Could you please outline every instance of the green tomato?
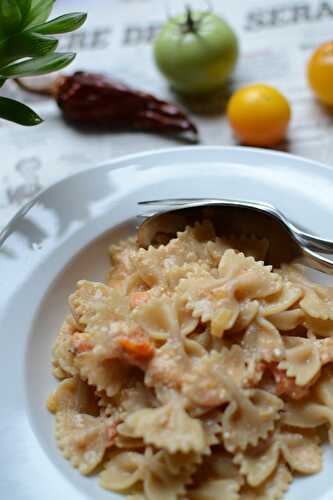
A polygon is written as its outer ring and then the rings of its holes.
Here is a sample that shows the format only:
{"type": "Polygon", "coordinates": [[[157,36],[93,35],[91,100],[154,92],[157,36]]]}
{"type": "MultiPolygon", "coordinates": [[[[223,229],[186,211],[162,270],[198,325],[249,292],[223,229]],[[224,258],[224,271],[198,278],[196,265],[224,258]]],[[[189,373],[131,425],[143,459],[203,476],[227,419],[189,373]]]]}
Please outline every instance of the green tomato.
{"type": "Polygon", "coordinates": [[[221,18],[211,12],[192,12],[188,9],[187,13],[176,17],[168,21],[157,36],[154,47],[154,53],[157,66],[163,75],[167,78],[174,89],[183,94],[195,94],[212,92],[222,87],[232,72],[238,59],[238,42],[235,34],[229,25],[221,18]]]}

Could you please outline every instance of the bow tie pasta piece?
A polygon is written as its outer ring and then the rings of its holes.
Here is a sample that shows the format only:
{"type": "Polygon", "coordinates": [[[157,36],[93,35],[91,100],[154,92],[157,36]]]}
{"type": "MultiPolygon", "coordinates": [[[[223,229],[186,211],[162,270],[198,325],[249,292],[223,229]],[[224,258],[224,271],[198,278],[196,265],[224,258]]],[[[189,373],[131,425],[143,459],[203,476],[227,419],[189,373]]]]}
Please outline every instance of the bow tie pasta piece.
{"type": "Polygon", "coordinates": [[[226,282],[230,281],[229,285],[233,290],[237,297],[250,298],[255,299],[264,298],[280,291],[282,287],[282,281],[280,276],[272,271],[272,266],[265,266],[263,262],[259,261],[255,261],[253,257],[247,257],[242,253],[236,253],[234,250],[230,249],[225,252],[220,261],[218,269],[220,277],[226,282]]]}
{"type": "Polygon", "coordinates": [[[188,243],[189,246],[195,242],[202,242],[204,243],[208,241],[214,241],[216,237],[215,229],[213,224],[209,219],[205,219],[200,222],[195,222],[193,226],[186,225],[185,230],[177,232],[177,239],[183,242],[188,243]]]}
{"type": "Polygon", "coordinates": [[[186,307],[190,310],[194,318],[200,319],[201,322],[205,323],[210,322],[210,328],[212,336],[222,337],[224,332],[232,328],[240,314],[241,308],[238,302],[228,290],[224,290],[222,280],[208,277],[201,278],[192,277],[187,279],[182,280],[177,288],[177,293],[181,295],[187,303],[186,307]]]}
{"type": "Polygon", "coordinates": [[[331,430],[333,422],[333,409],[309,400],[304,401],[294,402],[289,402],[285,404],[281,421],[284,424],[292,427],[307,428],[315,428],[327,423],[331,430]]]}
{"type": "Polygon", "coordinates": [[[221,259],[226,250],[230,249],[230,245],[226,239],[217,237],[214,241],[209,241],[206,243],[206,247],[209,265],[212,274],[217,270],[218,266],[221,259]]]}
{"type": "Polygon", "coordinates": [[[188,495],[189,500],[239,500],[240,498],[239,492],[240,488],[240,485],[238,481],[231,479],[219,479],[215,480],[207,480],[204,484],[193,491],[189,490],[188,495]]]}
{"type": "Polygon", "coordinates": [[[99,410],[95,393],[94,388],[88,385],[78,377],[64,379],[58,386],[56,390],[49,396],[47,403],[48,410],[54,413],[70,410],[95,416],[99,415],[99,410]]]}
{"type": "Polygon", "coordinates": [[[279,411],[283,408],[283,403],[281,399],[265,391],[257,389],[244,390],[233,387],[233,398],[226,409],[222,416],[222,428],[224,444],[226,448],[229,452],[233,452],[238,449],[245,450],[249,445],[256,446],[260,439],[265,439],[269,433],[274,429],[275,423],[280,417],[279,411]]]}
{"type": "Polygon", "coordinates": [[[183,453],[179,452],[171,454],[164,450],[163,450],[158,455],[160,464],[164,464],[168,472],[175,476],[182,474],[192,474],[196,471],[198,467],[202,462],[203,458],[201,454],[195,452],[183,453]]]}
{"type": "Polygon", "coordinates": [[[282,455],[285,460],[292,470],[302,474],[314,474],[320,472],[322,465],[322,452],[319,443],[319,439],[315,437],[311,439],[299,433],[285,432],[280,432],[277,437],[282,455]]]}
{"type": "Polygon", "coordinates": [[[135,381],[137,374],[134,375],[133,385],[123,389],[119,396],[119,406],[123,408],[124,412],[128,414],[134,413],[136,411],[145,408],[151,408],[157,406],[158,402],[153,390],[149,388],[142,382],[135,381]]]}
{"type": "Polygon", "coordinates": [[[304,296],[300,302],[300,306],[308,316],[324,320],[333,320],[333,287],[324,287],[310,281],[305,277],[302,267],[295,265],[283,265],[281,268],[283,274],[287,276],[289,280],[302,288],[304,296]]]}
{"type": "Polygon", "coordinates": [[[221,366],[223,373],[232,379],[235,384],[239,386],[243,385],[246,374],[246,354],[242,348],[237,344],[233,344],[230,349],[224,348],[221,352],[221,366]]]}
{"type": "Polygon", "coordinates": [[[127,379],[126,383],[122,386],[122,390],[117,393],[114,397],[107,397],[104,391],[99,393],[100,398],[98,402],[99,406],[103,409],[103,415],[112,416],[115,420],[122,421],[130,414],[140,409],[147,408],[152,408],[158,406],[158,401],[153,390],[149,388],[140,380],[141,376],[140,371],[134,371],[131,377],[127,379]]]}
{"type": "Polygon", "coordinates": [[[138,292],[142,293],[142,297],[144,298],[146,293],[149,289],[141,278],[139,274],[135,271],[123,277],[118,277],[116,273],[108,274],[106,280],[106,285],[112,289],[118,292],[122,296],[126,296],[129,300],[130,306],[132,309],[135,305],[135,298],[137,301],[140,296],[138,292]]]}
{"type": "Polygon", "coordinates": [[[186,302],[183,297],[179,296],[180,295],[175,295],[175,305],[176,311],[180,332],[181,337],[185,337],[193,332],[197,327],[199,323],[198,318],[194,318],[191,311],[186,307],[186,302]]]}
{"type": "MultiPolygon", "coordinates": [[[[101,407],[100,416],[105,417],[110,417],[115,424],[115,431],[116,431],[118,423],[122,422],[125,419],[129,412],[125,410],[123,406],[118,406],[116,403],[117,397],[112,399],[105,396],[103,396],[103,402],[99,401],[101,407]]],[[[141,438],[132,438],[119,435],[118,432],[115,432],[114,440],[114,444],[116,448],[121,449],[127,449],[132,451],[136,449],[140,449],[144,448],[144,444],[141,438]]]]}
{"type": "Polygon", "coordinates": [[[196,224],[194,228],[188,227],[182,232],[177,233],[177,238],[171,239],[167,245],[161,245],[157,248],[151,246],[146,250],[141,248],[132,259],[137,271],[144,282],[150,287],[161,286],[168,287],[167,273],[174,268],[183,266],[184,264],[197,263],[199,260],[201,264],[211,267],[214,267],[214,253],[218,252],[221,256],[228,246],[223,244],[221,240],[215,240],[215,233],[211,224],[208,221],[201,224],[196,224]]]}
{"type": "Polygon", "coordinates": [[[164,275],[166,280],[165,288],[162,290],[167,290],[171,294],[176,288],[181,280],[190,277],[211,277],[212,275],[217,276],[217,269],[211,269],[207,263],[199,261],[201,262],[186,263],[178,266],[173,266],[164,271],[164,275]]]}
{"type": "Polygon", "coordinates": [[[295,285],[287,281],[283,283],[282,288],[276,293],[262,300],[260,306],[260,312],[263,316],[268,317],[274,314],[280,313],[287,310],[300,300],[303,296],[302,289],[298,286],[295,285]]]}
{"type": "Polygon", "coordinates": [[[115,491],[126,491],[144,479],[145,469],[145,458],[143,454],[131,451],[116,451],[111,454],[109,461],[105,464],[105,468],[100,475],[100,483],[103,488],[115,491]]]}
{"type": "Polygon", "coordinates": [[[310,383],[319,373],[321,369],[320,351],[318,345],[308,339],[305,339],[296,337],[290,339],[286,338],[285,347],[286,345],[285,355],[285,359],[279,363],[278,368],[286,371],[287,376],[295,378],[296,385],[300,386],[304,386],[310,383]]]}
{"type": "MultiPolygon", "coordinates": [[[[202,350],[204,356],[208,352],[215,350],[216,351],[220,351],[224,348],[226,344],[225,340],[217,337],[213,337],[210,332],[210,328],[206,327],[204,330],[200,329],[194,332],[185,339],[194,341],[202,347],[203,351],[202,350]]],[[[186,349],[186,342],[185,340],[184,345],[186,349]]]]}
{"type": "Polygon", "coordinates": [[[210,324],[211,334],[216,337],[222,337],[224,332],[231,329],[235,324],[240,313],[240,306],[234,298],[226,298],[221,300],[217,307],[217,309],[212,316],[210,324]]]}
{"type": "Polygon", "coordinates": [[[333,339],[331,338],[327,338],[323,339],[317,340],[317,344],[319,347],[320,357],[322,365],[333,362],[333,339]]]}
{"type": "MultiPolygon", "coordinates": [[[[183,459],[185,466],[180,468],[173,469],[169,469],[170,462],[173,461],[172,457],[167,455],[164,451],[154,452],[149,448],[147,448],[145,454],[134,452],[122,452],[112,454],[110,460],[106,463],[104,471],[100,475],[100,484],[105,488],[113,491],[126,492],[135,487],[141,487],[143,498],[147,500],[177,500],[181,495],[185,493],[185,485],[189,480],[193,470],[192,464],[187,461],[189,457],[185,455],[183,459]]],[[[175,461],[182,460],[178,457],[175,457],[175,461]]]]}
{"type": "Polygon", "coordinates": [[[182,390],[183,395],[190,401],[192,405],[197,405],[204,408],[213,408],[231,400],[232,396],[229,389],[229,383],[226,378],[232,379],[234,383],[240,386],[246,373],[246,367],[243,352],[239,346],[235,345],[229,350],[225,348],[221,353],[213,351],[198,359],[193,365],[192,369],[184,375],[182,390]]]}
{"type": "Polygon", "coordinates": [[[330,366],[326,366],[323,370],[322,374],[315,386],[315,394],[319,402],[333,410],[333,368],[330,366]]]}
{"type": "Polygon", "coordinates": [[[190,367],[191,360],[186,354],[181,344],[178,342],[168,341],[161,348],[157,349],[154,356],[147,367],[145,377],[145,382],[148,387],[157,387],[163,385],[169,388],[173,388],[180,389],[184,375],[190,367]]]}
{"type": "Polygon", "coordinates": [[[193,483],[198,485],[198,489],[188,488],[188,495],[190,499],[223,499],[239,499],[238,491],[243,483],[243,479],[239,473],[238,467],[233,463],[231,455],[224,451],[216,450],[213,454],[204,457],[202,464],[198,468],[193,478],[193,483]],[[218,491],[216,486],[219,487],[218,491]]]}
{"type": "Polygon", "coordinates": [[[230,331],[230,333],[236,333],[240,332],[248,327],[256,317],[258,313],[259,309],[259,302],[256,300],[251,300],[249,299],[244,301],[239,304],[239,313],[237,318],[230,331]]]}
{"type": "Polygon", "coordinates": [[[118,435],[115,438],[114,443],[117,448],[121,450],[127,450],[131,451],[136,450],[142,450],[145,446],[145,445],[142,439],[138,438],[132,438],[124,436],[118,435]]]}
{"type": "Polygon", "coordinates": [[[118,396],[121,394],[119,393],[114,397],[108,397],[104,391],[100,391],[96,390],[95,393],[97,399],[97,403],[100,409],[100,415],[106,417],[112,417],[114,421],[123,421],[123,408],[117,404],[118,396]]]}
{"type": "Polygon", "coordinates": [[[208,455],[211,456],[212,452],[211,446],[220,444],[221,440],[222,428],[218,411],[215,416],[211,416],[209,413],[202,416],[201,421],[203,426],[205,437],[206,446],[201,457],[201,462],[204,455],[208,455]]]}
{"type": "Polygon", "coordinates": [[[286,462],[292,470],[302,474],[315,474],[321,470],[321,450],[318,441],[315,437],[311,439],[299,433],[278,430],[266,441],[259,443],[257,447],[253,447],[235,455],[234,462],[240,466],[240,472],[246,479],[247,484],[252,487],[257,487],[267,480],[275,470],[278,465],[279,460],[283,457],[286,462]]]}
{"type": "Polygon", "coordinates": [[[186,337],[183,341],[184,351],[187,356],[192,359],[193,358],[198,358],[202,357],[206,355],[206,349],[195,339],[189,338],[191,337],[186,337]]]}
{"type": "Polygon", "coordinates": [[[114,244],[110,245],[109,250],[109,254],[111,262],[111,268],[108,274],[107,279],[107,285],[115,287],[135,271],[135,268],[133,264],[132,259],[138,249],[135,237],[131,237],[114,244]]]}
{"type": "Polygon", "coordinates": [[[237,319],[239,312],[239,304],[234,298],[231,293],[226,293],[223,289],[223,281],[210,277],[193,277],[182,280],[177,288],[177,292],[183,297],[187,304],[187,308],[192,312],[193,317],[198,318],[204,323],[210,321],[213,335],[222,336],[224,330],[231,328],[237,319]]]}
{"type": "Polygon", "coordinates": [[[110,445],[110,435],[109,428],[114,429],[114,424],[106,419],[78,413],[73,411],[61,411],[56,414],[55,421],[55,437],[59,448],[62,452],[63,456],[71,462],[72,466],[79,469],[82,474],[88,474],[92,472],[103,459],[105,451],[110,445]]]}
{"type": "Polygon", "coordinates": [[[228,244],[221,239],[216,237],[215,230],[212,224],[209,220],[205,220],[200,223],[197,222],[193,227],[187,226],[183,232],[177,232],[177,240],[172,240],[169,244],[184,248],[186,253],[192,258],[195,256],[194,260],[198,260],[205,261],[213,266],[214,266],[214,252],[219,253],[220,257],[226,249],[230,248],[228,244]]]}
{"type": "Polygon", "coordinates": [[[132,252],[137,250],[138,248],[136,237],[132,236],[110,245],[108,250],[112,266],[116,269],[118,267],[123,267],[127,270],[130,265],[131,255],[132,252]]]}
{"type": "Polygon", "coordinates": [[[171,476],[166,479],[164,473],[164,477],[160,477],[153,473],[149,473],[144,482],[144,486],[145,498],[148,500],[177,500],[184,494],[186,490],[185,483],[183,477],[175,476],[171,476]]]}
{"type": "MultiPolygon", "coordinates": [[[[92,381],[97,378],[95,372],[88,373],[90,365],[96,367],[96,372],[99,372],[98,378],[103,377],[111,383],[112,372],[108,378],[108,371],[115,371],[112,366],[113,361],[116,367],[120,365],[115,362],[117,360],[124,364],[124,369],[119,369],[120,374],[125,371],[129,372],[128,367],[133,366],[145,370],[150,361],[154,355],[154,347],[141,329],[134,325],[130,329],[125,328],[120,330],[116,335],[107,337],[103,342],[87,352],[78,353],[74,360],[75,364],[79,369],[81,375],[91,381],[90,383],[97,385],[105,382],[92,381]],[[101,369],[99,370],[99,362],[101,369]]],[[[106,387],[98,387],[98,390],[104,390],[106,387]]],[[[120,377],[115,376],[116,379],[120,377]]]]}
{"type": "Polygon", "coordinates": [[[211,322],[211,334],[217,336],[222,336],[225,330],[231,330],[243,310],[243,317],[240,323],[246,325],[246,316],[255,317],[257,305],[250,307],[249,300],[266,297],[279,291],[282,285],[280,276],[271,272],[271,267],[265,266],[261,262],[257,262],[251,257],[246,257],[242,254],[237,254],[232,250],[227,250],[221,259],[219,266],[219,278],[197,278],[193,277],[181,281],[177,289],[178,293],[182,294],[187,302],[187,307],[191,310],[194,317],[200,318],[202,322],[211,322]],[[240,302],[247,304],[241,307],[240,302]]]}
{"type": "Polygon", "coordinates": [[[105,391],[107,396],[111,397],[117,394],[125,383],[130,373],[130,367],[119,360],[102,358],[93,351],[89,351],[76,356],[75,361],[75,365],[82,379],[87,381],[89,385],[96,386],[97,391],[105,391]]]}
{"type": "Polygon", "coordinates": [[[279,360],[283,355],[285,350],[282,338],[277,328],[270,322],[264,318],[258,317],[247,329],[241,343],[242,347],[249,357],[254,359],[258,362],[263,360],[267,362],[274,360],[279,360]]]}
{"type": "Polygon", "coordinates": [[[156,297],[151,299],[148,303],[136,308],[132,315],[132,317],[137,324],[148,334],[151,339],[158,341],[165,341],[171,338],[179,338],[180,334],[179,322],[177,317],[178,313],[174,302],[169,298],[156,297]]]}
{"type": "MultiPolygon", "coordinates": [[[[135,268],[140,277],[147,287],[151,288],[156,286],[167,287],[167,283],[163,271],[164,270],[163,266],[167,253],[164,246],[158,248],[150,247],[147,250],[140,248],[133,258],[135,268]]],[[[176,258],[172,264],[176,266],[176,258]]]]}
{"type": "Polygon", "coordinates": [[[282,264],[280,269],[276,271],[285,279],[299,286],[303,289],[305,287],[310,287],[315,285],[305,277],[304,269],[305,269],[302,265],[296,264],[282,264]]]}
{"type": "Polygon", "coordinates": [[[72,341],[74,332],[77,332],[77,326],[75,322],[71,317],[67,317],[62,325],[54,343],[52,350],[52,360],[54,367],[54,371],[56,376],[61,379],[69,375],[75,376],[78,371],[74,364],[74,357],[72,341]]]}
{"type": "Polygon", "coordinates": [[[305,318],[304,325],[307,329],[310,332],[317,337],[333,337],[333,320],[327,320],[318,318],[314,318],[310,316],[306,315],[305,318]]]}
{"type": "Polygon", "coordinates": [[[247,486],[241,490],[240,495],[241,500],[281,500],[285,492],[287,491],[292,480],[292,476],[287,467],[283,464],[279,464],[271,476],[259,487],[255,489],[247,486]]]}
{"type": "Polygon", "coordinates": [[[225,383],[225,376],[222,371],[223,369],[221,364],[222,356],[218,353],[214,353],[207,355],[198,360],[195,364],[192,370],[184,374],[182,389],[182,393],[189,402],[190,407],[200,407],[206,409],[215,408],[230,400],[230,395],[227,387],[225,383]]]}
{"type": "Polygon", "coordinates": [[[142,437],[145,443],[156,447],[165,449],[171,453],[179,452],[186,453],[193,451],[201,453],[205,450],[206,443],[204,430],[201,421],[190,417],[180,405],[171,403],[159,408],[139,410],[128,416],[122,425],[121,423],[118,428],[119,434],[131,437],[142,437]]]}
{"type": "MultiPolygon", "coordinates": [[[[95,297],[94,293],[95,285],[84,281],[83,287],[78,288],[78,293],[72,301],[78,309],[83,305],[85,321],[87,322],[85,330],[81,334],[76,334],[77,342],[73,342],[76,356],[74,364],[80,367],[81,373],[87,378],[89,374],[84,374],[85,366],[89,365],[88,359],[96,364],[99,360],[104,363],[106,359],[121,359],[127,364],[142,367],[146,365],[154,354],[154,346],[145,335],[142,329],[131,319],[128,306],[128,299],[115,291],[105,286],[103,299],[100,303],[94,299],[82,300],[81,292],[85,295],[86,290],[95,297]]],[[[100,287],[98,283],[97,288],[100,292],[100,287]]]]}
{"type": "Polygon", "coordinates": [[[78,282],[76,291],[70,296],[69,301],[72,313],[75,320],[81,329],[87,328],[92,330],[101,329],[106,332],[110,329],[113,321],[118,320],[123,320],[127,318],[129,314],[129,308],[128,299],[119,292],[101,283],[99,283],[82,280],[78,282]]]}
{"type": "Polygon", "coordinates": [[[276,468],[278,464],[280,449],[279,442],[268,440],[268,442],[260,443],[257,447],[249,449],[242,453],[237,453],[234,458],[234,463],[240,466],[240,473],[246,477],[247,484],[253,487],[257,487],[269,478],[276,468]]]}
{"type": "Polygon", "coordinates": [[[106,278],[106,284],[111,288],[116,290],[123,295],[138,291],[143,291],[148,288],[136,270],[133,259],[139,248],[134,247],[123,251],[119,256],[119,260],[111,257],[112,267],[108,272],[106,278]]]}
{"type": "Polygon", "coordinates": [[[318,318],[324,320],[333,320],[333,289],[323,288],[318,286],[314,289],[307,289],[304,293],[304,298],[301,300],[300,305],[305,312],[311,317],[318,318]]]}
{"type": "Polygon", "coordinates": [[[267,318],[278,330],[283,331],[288,331],[296,329],[298,326],[303,325],[305,315],[301,308],[294,309],[283,311],[269,315],[267,318]]]}
{"type": "MultiPolygon", "coordinates": [[[[174,474],[174,469],[169,467],[170,461],[173,459],[164,450],[154,453],[151,448],[147,448],[145,453],[147,468],[143,486],[144,488],[145,497],[149,500],[177,500],[185,494],[186,488],[186,484],[190,482],[190,478],[195,468],[190,460],[187,467],[186,466],[180,469],[176,468],[176,474],[174,474]]],[[[187,455],[183,457],[185,462],[187,455]]]]}
{"type": "Polygon", "coordinates": [[[241,485],[243,482],[242,478],[239,473],[239,467],[235,465],[233,460],[233,456],[225,451],[220,450],[215,453],[207,457],[205,457],[205,461],[203,463],[204,474],[206,474],[210,476],[214,476],[220,479],[230,479],[237,480],[241,485]]]}

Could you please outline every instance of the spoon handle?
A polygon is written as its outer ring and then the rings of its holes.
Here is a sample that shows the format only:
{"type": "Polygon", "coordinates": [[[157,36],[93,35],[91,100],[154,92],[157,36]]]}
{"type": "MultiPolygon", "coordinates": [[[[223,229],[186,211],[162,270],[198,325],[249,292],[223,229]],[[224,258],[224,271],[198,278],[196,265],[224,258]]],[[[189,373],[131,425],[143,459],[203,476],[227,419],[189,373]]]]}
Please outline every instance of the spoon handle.
{"type": "Polygon", "coordinates": [[[316,250],[325,253],[329,254],[333,254],[333,241],[331,240],[320,238],[316,236],[304,232],[300,230],[294,226],[293,229],[296,233],[299,240],[300,239],[302,244],[311,250],[316,250]]]}
{"type": "Polygon", "coordinates": [[[333,276],[333,260],[328,259],[328,258],[323,256],[308,248],[302,247],[302,256],[297,259],[298,262],[303,264],[314,269],[333,276]]]}

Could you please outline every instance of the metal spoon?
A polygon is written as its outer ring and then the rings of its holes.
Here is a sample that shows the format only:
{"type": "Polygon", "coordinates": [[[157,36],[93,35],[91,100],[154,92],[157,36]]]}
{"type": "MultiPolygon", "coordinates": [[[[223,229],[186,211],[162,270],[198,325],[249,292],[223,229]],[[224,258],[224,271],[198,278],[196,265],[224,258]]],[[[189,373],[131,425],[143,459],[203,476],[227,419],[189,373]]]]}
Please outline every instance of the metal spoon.
{"type": "Polygon", "coordinates": [[[138,228],[137,237],[139,245],[146,248],[154,241],[157,235],[162,234],[175,235],[177,231],[184,229],[185,225],[190,225],[197,221],[207,219],[212,220],[219,236],[228,235],[255,235],[260,238],[268,238],[270,245],[265,259],[266,263],[278,266],[284,262],[296,261],[319,271],[333,275],[333,261],[325,257],[317,252],[333,254],[333,241],[322,239],[304,232],[292,223],[278,210],[269,204],[245,201],[214,199],[176,199],[155,200],[139,202],[139,205],[165,208],[145,216],[143,221],[138,228]]]}

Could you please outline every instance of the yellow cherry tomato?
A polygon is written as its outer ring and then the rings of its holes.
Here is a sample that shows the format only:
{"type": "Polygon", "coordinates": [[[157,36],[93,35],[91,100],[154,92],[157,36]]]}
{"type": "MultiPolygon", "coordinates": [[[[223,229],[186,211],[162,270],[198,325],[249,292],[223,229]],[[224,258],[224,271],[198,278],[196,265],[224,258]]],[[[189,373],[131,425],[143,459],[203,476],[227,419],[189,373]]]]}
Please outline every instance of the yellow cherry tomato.
{"type": "Polygon", "coordinates": [[[333,105],[333,42],[326,42],[316,49],[309,60],[307,70],[309,83],[312,89],[319,100],[325,104],[329,105],[333,105]]]}
{"type": "Polygon", "coordinates": [[[227,108],[227,114],[230,124],[241,143],[246,145],[267,147],[275,145],[279,143],[284,139],[288,125],[290,120],[291,112],[289,104],[286,98],[277,90],[269,85],[261,84],[254,84],[241,88],[235,92],[229,101],[227,108]]]}

